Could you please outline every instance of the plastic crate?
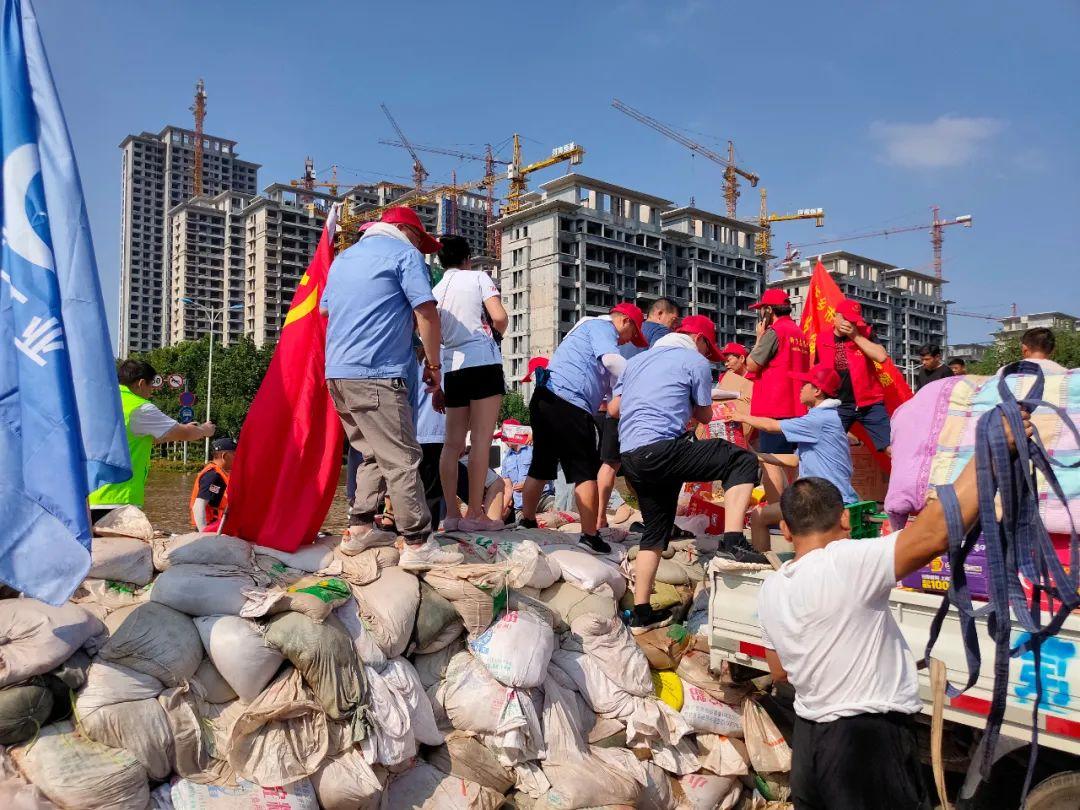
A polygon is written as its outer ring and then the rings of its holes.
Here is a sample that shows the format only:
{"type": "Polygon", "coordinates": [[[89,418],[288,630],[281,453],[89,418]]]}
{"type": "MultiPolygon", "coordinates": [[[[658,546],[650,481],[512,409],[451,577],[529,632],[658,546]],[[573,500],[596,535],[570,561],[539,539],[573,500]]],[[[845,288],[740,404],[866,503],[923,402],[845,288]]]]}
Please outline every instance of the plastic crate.
{"type": "Polygon", "coordinates": [[[878,504],[874,501],[863,501],[851,504],[846,507],[848,512],[851,526],[851,532],[850,537],[854,539],[862,539],[880,536],[881,522],[871,519],[876,517],[878,513],[878,504]]]}

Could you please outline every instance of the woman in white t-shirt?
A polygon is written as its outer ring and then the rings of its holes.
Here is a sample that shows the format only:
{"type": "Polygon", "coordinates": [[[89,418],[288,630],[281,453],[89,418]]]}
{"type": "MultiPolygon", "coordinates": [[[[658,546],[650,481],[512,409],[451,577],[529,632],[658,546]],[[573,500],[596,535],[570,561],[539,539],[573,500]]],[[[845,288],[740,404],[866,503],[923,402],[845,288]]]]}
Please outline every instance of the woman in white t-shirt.
{"type": "Polygon", "coordinates": [[[444,530],[489,531],[503,528],[502,523],[488,518],[484,511],[485,481],[491,442],[505,389],[501,353],[493,333],[506,331],[508,319],[498,290],[487,273],[470,268],[470,250],[467,240],[460,236],[443,236],[439,259],[446,272],[433,291],[441,321],[442,343],[443,401],[446,413],[446,436],[440,460],[440,477],[446,503],[455,503],[458,474],[458,460],[465,449],[468,432],[474,437],[468,460],[470,488],[466,514],[460,521],[448,514],[444,522],[444,530]]]}

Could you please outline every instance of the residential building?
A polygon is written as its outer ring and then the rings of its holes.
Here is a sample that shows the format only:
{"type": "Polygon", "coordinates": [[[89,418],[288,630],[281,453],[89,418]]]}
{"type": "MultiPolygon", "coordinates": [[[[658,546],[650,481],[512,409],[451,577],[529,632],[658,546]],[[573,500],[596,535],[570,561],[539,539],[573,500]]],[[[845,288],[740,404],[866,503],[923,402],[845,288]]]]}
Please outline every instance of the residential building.
{"type": "MultiPolygon", "coordinates": [[[[171,335],[171,264],[174,246],[169,230],[171,210],[192,198],[194,191],[195,132],[167,125],[159,133],[130,134],[120,145],[122,156],[121,267],[118,352],[122,358],[133,352],[144,352],[164,344],[171,335]]],[[[237,155],[235,141],[204,134],[202,168],[204,196],[212,199],[222,192],[230,190],[252,195],[256,193],[258,164],[242,160],[237,155]]]]}
{"type": "Polygon", "coordinates": [[[659,296],[670,296],[684,308],[685,314],[705,314],[717,322],[719,342],[737,341],[753,344],[755,316],[748,308],[762,291],[764,268],[753,247],[759,226],[692,207],[676,207],[668,200],[575,173],[552,180],[526,196],[524,207],[494,223],[501,233],[501,290],[510,320],[502,345],[505,371],[510,381],[520,380],[532,355],[549,355],[580,317],[606,314],[617,302],[633,301],[646,311],[659,296]]]}
{"type": "Polygon", "coordinates": [[[983,358],[991,348],[991,344],[979,343],[952,344],[944,349],[943,356],[946,361],[952,358],[958,358],[962,360],[967,364],[971,364],[977,362],[983,358]]]}
{"type": "MultiPolygon", "coordinates": [[[[946,282],[931,275],[905,269],[874,259],[844,251],[835,251],[820,255],[820,260],[845,296],[860,303],[865,320],[873,327],[875,337],[886,349],[893,360],[910,378],[920,361],[919,348],[928,343],[944,347],[947,343],[946,314],[948,302],[942,296],[942,285],[946,282]]],[[[791,296],[795,318],[800,319],[816,258],[781,265],[782,278],[767,285],[783,289],[791,296]]]]}
{"type": "Polygon", "coordinates": [[[994,334],[999,338],[1007,338],[1022,334],[1029,329],[1042,327],[1051,329],[1057,332],[1080,331],[1080,317],[1075,316],[1060,312],[1045,312],[1020,315],[1015,315],[1002,319],[1002,325],[1000,330],[994,334]]]}

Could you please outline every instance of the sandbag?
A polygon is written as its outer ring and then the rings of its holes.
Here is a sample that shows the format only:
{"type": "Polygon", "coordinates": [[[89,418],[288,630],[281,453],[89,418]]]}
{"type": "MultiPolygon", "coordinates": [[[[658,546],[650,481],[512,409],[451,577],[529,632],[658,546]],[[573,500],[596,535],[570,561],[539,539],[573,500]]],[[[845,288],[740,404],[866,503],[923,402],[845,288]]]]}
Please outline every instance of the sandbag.
{"type": "Polygon", "coordinates": [[[285,658],[279,651],[267,643],[257,625],[252,621],[235,616],[207,616],[195,618],[194,622],[203,647],[215,667],[239,698],[245,702],[253,701],[275,675],[285,658]]]}
{"type": "Polygon", "coordinates": [[[58,810],[56,806],[45,797],[43,793],[20,773],[13,759],[7,752],[0,748],[0,806],[6,810],[58,810]]]}
{"type": "Polygon", "coordinates": [[[443,633],[444,629],[451,623],[460,623],[459,616],[453,605],[426,582],[420,581],[420,597],[415,626],[415,642],[418,649],[426,648],[443,633]]]}
{"type": "Polygon", "coordinates": [[[173,769],[177,776],[201,784],[236,784],[235,774],[227,762],[216,757],[225,757],[224,753],[219,751],[212,722],[215,710],[222,707],[206,705],[192,690],[182,687],[164,691],[158,698],[158,703],[164,711],[172,736],[173,744],[173,769]]]}
{"type": "Polygon", "coordinates": [[[172,565],[156,578],[151,594],[151,600],[192,616],[221,615],[239,615],[247,602],[245,591],[255,590],[259,583],[257,577],[249,571],[233,566],[194,564],[172,565]]]}
{"type": "Polygon", "coordinates": [[[699,687],[683,682],[683,703],[680,712],[696,732],[738,737],[742,736],[743,728],[741,712],[738,708],[717,700],[699,687]]]}
{"type": "Polygon", "coordinates": [[[622,597],[627,587],[626,579],[617,562],[571,547],[559,547],[545,551],[549,560],[554,560],[559,566],[563,579],[589,592],[598,592],[606,584],[616,600],[622,597]]]}
{"type": "MultiPolygon", "coordinates": [[[[168,686],[177,686],[189,679],[198,668],[203,656],[202,646],[197,629],[189,617],[178,611],[157,602],[152,601],[137,606],[126,612],[117,611],[114,615],[119,621],[99,655],[103,661],[112,662],[151,676],[168,686]]],[[[160,583],[166,572],[159,577],[153,588],[153,594],[157,594],[160,583]]]]}
{"type": "Polygon", "coordinates": [[[736,777],[749,775],[749,755],[743,740],[713,734],[697,734],[697,741],[702,768],[722,777],[736,777]]]}
{"type": "Polygon", "coordinates": [[[685,798],[680,806],[688,810],[729,810],[737,804],[742,792],[741,785],[737,779],[730,777],[722,777],[703,772],[682,776],[678,781],[685,798]]]}
{"type": "Polygon", "coordinates": [[[16,747],[10,751],[22,773],[52,801],[66,810],[98,810],[105,807],[115,810],[145,810],[149,802],[149,789],[146,770],[130,753],[93,742],[76,732],[72,724],[66,721],[45,727],[32,744],[16,747]]]}
{"type": "Polygon", "coordinates": [[[24,683],[0,688],[0,745],[14,745],[30,739],[46,724],[53,709],[54,701],[53,694],[42,678],[34,678],[24,683]]]}
{"type": "Polygon", "coordinates": [[[685,629],[682,625],[677,624],[647,631],[632,638],[643,652],[648,661],[649,666],[657,670],[675,669],[683,656],[692,646],[694,639],[685,629]]]}
{"type": "Polygon", "coordinates": [[[77,696],[75,706],[76,715],[81,718],[88,716],[105,706],[128,701],[137,701],[155,698],[165,687],[157,678],[124,666],[96,659],[89,667],[85,685],[77,696]]]}
{"type": "Polygon", "coordinates": [[[441,772],[482,785],[504,795],[514,787],[516,779],[513,770],[502,765],[489,749],[468,732],[454,731],[447,736],[444,744],[428,752],[424,758],[441,772]]]}
{"type": "Polygon", "coordinates": [[[412,661],[422,684],[426,690],[438,684],[443,680],[450,660],[457,654],[467,648],[464,639],[457,638],[445,647],[430,654],[417,654],[412,657],[412,661]]]}
{"type": "Polygon", "coordinates": [[[561,633],[569,630],[574,619],[587,613],[591,613],[607,619],[617,616],[615,599],[611,596],[590,593],[569,582],[559,581],[542,591],[538,598],[556,617],[555,631],[561,633]]]}
{"type": "Polygon", "coordinates": [[[354,555],[347,555],[336,549],[329,570],[333,571],[352,585],[365,585],[376,580],[385,569],[397,566],[400,558],[400,552],[393,546],[366,549],[354,555]]]}
{"type": "Polygon", "coordinates": [[[505,798],[502,794],[476,783],[468,782],[460,777],[447,775],[425,762],[419,760],[414,767],[391,778],[385,790],[380,807],[389,810],[497,810],[505,798]]]}
{"type": "Polygon", "coordinates": [[[249,570],[252,566],[252,546],[242,539],[223,534],[200,532],[194,532],[161,539],[154,541],[153,556],[154,566],[160,571],[164,571],[174,566],[184,565],[223,566],[249,570]]]}
{"type": "Polygon", "coordinates": [[[552,653],[556,645],[551,626],[530,612],[509,611],[483,633],[469,642],[469,648],[474,655],[500,683],[510,687],[531,688],[539,686],[544,679],[552,653]]]}
{"type": "Polygon", "coordinates": [[[154,536],[154,530],[148,518],[139,508],[133,505],[125,505],[109,511],[93,525],[93,533],[95,537],[125,537],[138,539],[148,543],[152,541],[154,536]]]}
{"type": "Polygon", "coordinates": [[[228,702],[237,698],[237,694],[220,673],[209,658],[204,658],[191,680],[191,684],[197,684],[202,693],[204,699],[209,703],[215,704],[228,702]]]}
{"type": "Polygon", "coordinates": [[[93,537],[91,552],[91,566],[86,576],[92,578],[110,580],[131,583],[138,586],[145,586],[151,581],[154,572],[151,547],[148,543],[140,539],[127,537],[106,537],[93,537]]]}
{"type": "Polygon", "coordinates": [[[277,587],[267,590],[254,590],[246,592],[247,602],[239,615],[248,619],[290,612],[302,613],[317,622],[325,621],[335,608],[347,602],[351,596],[350,586],[344,579],[334,577],[305,576],[285,587],[277,587]]]}
{"type": "Polygon", "coordinates": [[[344,630],[333,621],[319,623],[300,613],[288,612],[271,619],[264,629],[266,642],[284,655],[296,668],[328,716],[335,720],[347,720],[352,718],[366,697],[366,684],[351,640],[344,630]]]}
{"type": "Polygon", "coordinates": [[[740,705],[753,689],[752,683],[737,684],[733,681],[725,665],[719,675],[714,675],[710,668],[710,654],[690,648],[681,658],[676,669],[677,674],[686,682],[703,690],[717,700],[733,706],[740,705]]]}
{"type": "Polygon", "coordinates": [[[456,640],[462,638],[465,633],[465,627],[455,611],[455,621],[445,626],[439,634],[430,640],[428,644],[422,647],[416,646],[412,651],[413,654],[428,654],[440,651],[450,645],[456,640]]]}
{"type": "Polygon", "coordinates": [[[127,582],[88,578],[83,581],[72,596],[70,601],[92,611],[100,618],[106,617],[114,611],[126,607],[130,607],[149,601],[151,585],[139,587],[127,582]]]}
{"type": "Polygon", "coordinates": [[[334,550],[340,541],[338,537],[327,537],[301,547],[294,552],[288,552],[265,546],[253,545],[252,549],[255,554],[271,557],[278,560],[288,567],[310,573],[315,573],[327,568],[334,559],[334,550]]]}
{"type": "Polygon", "coordinates": [[[56,607],[32,598],[0,599],[0,686],[18,683],[36,675],[42,674],[61,664],[83,645],[95,640],[105,632],[101,621],[83,608],[69,603],[56,607]]]}
{"type": "Polygon", "coordinates": [[[396,766],[416,756],[420,744],[439,745],[444,739],[436,724],[431,703],[416,672],[407,660],[399,658],[388,662],[381,672],[365,666],[369,708],[368,717],[372,727],[371,731],[360,744],[360,749],[367,761],[387,766],[396,766]]]}
{"type": "Polygon", "coordinates": [[[186,779],[179,779],[171,788],[170,792],[173,810],[320,810],[314,787],[308,779],[302,779],[282,787],[265,788],[242,779],[235,787],[202,785],[186,779]]]}
{"type": "Polygon", "coordinates": [[[571,624],[571,632],[581,639],[583,651],[596,663],[607,678],[627,692],[636,696],[652,695],[654,691],[652,678],[646,656],[635,643],[635,639],[627,626],[617,619],[604,619],[594,614],[585,614],[571,624]]]}
{"type": "Polygon", "coordinates": [[[506,607],[506,572],[497,566],[479,564],[475,565],[461,565],[431,570],[423,574],[423,579],[452,604],[464,623],[467,634],[471,637],[483,632],[506,607]]]}
{"type": "Polygon", "coordinates": [[[560,579],[562,573],[558,562],[547,556],[535,542],[524,540],[515,545],[508,561],[510,574],[507,583],[509,587],[517,589],[528,587],[543,589],[549,587],[560,579]]]}
{"type": "Polygon", "coordinates": [[[639,759],[634,752],[622,747],[594,748],[593,755],[602,760],[611,768],[623,773],[631,775],[641,787],[641,792],[635,810],[670,810],[675,804],[671,778],[655,763],[639,759]]]}
{"type": "Polygon", "coordinates": [[[643,788],[631,775],[620,769],[613,767],[592,752],[586,757],[556,762],[545,761],[541,763],[544,774],[551,783],[551,788],[535,805],[536,809],[547,808],[554,810],[574,810],[605,805],[626,805],[636,807],[643,788]]]}
{"type": "Polygon", "coordinates": [[[102,706],[90,713],[78,713],[78,728],[87,738],[112,748],[124,749],[142,764],[150,778],[157,780],[165,779],[172,771],[172,735],[164,711],[155,698],[133,700],[102,706]]]}
{"type": "Polygon", "coordinates": [[[316,792],[320,806],[325,810],[377,810],[382,793],[382,786],[387,777],[384,768],[369,765],[359,751],[354,748],[339,756],[330,759],[309,779],[316,792]]]}
{"type": "Polygon", "coordinates": [[[754,699],[747,699],[743,704],[744,737],[751,764],[754,770],[760,772],[788,772],[791,768],[791,749],[768,713],[754,699]]]}
{"type": "Polygon", "coordinates": [[[326,714],[302,681],[299,671],[290,667],[276,678],[261,694],[248,704],[237,702],[229,706],[219,719],[224,731],[224,744],[218,747],[238,776],[261,785],[288,785],[316,772],[327,757],[339,753],[349,746],[351,740],[335,738],[333,746],[326,714]]]}
{"type": "Polygon", "coordinates": [[[334,610],[334,616],[351,639],[358,658],[363,664],[374,667],[377,671],[386,665],[387,658],[379,646],[371,630],[364,624],[359,615],[359,608],[354,598],[350,598],[348,601],[334,610]]]}
{"type": "Polygon", "coordinates": [[[419,581],[416,576],[400,568],[388,568],[382,572],[379,578],[367,585],[354,587],[353,594],[356,600],[360,617],[371,631],[384,654],[389,658],[400,657],[406,649],[412,634],[420,598],[419,581]]]}

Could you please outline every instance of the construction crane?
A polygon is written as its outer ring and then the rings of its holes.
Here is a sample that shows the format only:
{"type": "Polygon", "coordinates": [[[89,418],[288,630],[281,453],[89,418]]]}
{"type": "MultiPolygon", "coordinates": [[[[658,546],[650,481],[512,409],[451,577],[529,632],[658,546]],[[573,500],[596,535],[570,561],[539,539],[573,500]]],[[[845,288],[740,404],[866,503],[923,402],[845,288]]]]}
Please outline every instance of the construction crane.
{"type": "Polygon", "coordinates": [[[527,179],[529,174],[562,162],[569,161],[570,165],[581,164],[585,152],[584,148],[572,142],[553,149],[550,156],[542,160],[523,166],[520,137],[516,132],[513,137],[513,157],[507,172],[509,187],[506,210],[509,214],[517,211],[522,205],[527,189],[527,179]]]}
{"type": "MultiPolygon", "coordinates": [[[[996,316],[951,309],[949,309],[947,314],[952,315],[1001,322],[1005,320],[1007,316],[996,316]]],[[[1011,304],[1011,317],[1016,317],[1018,310],[1017,303],[1011,304]]]]}
{"type": "Polygon", "coordinates": [[[193,184],[195,197],[201,196],[203,192],[203,141],[207,94],[206,94],[204,81],[201,77],[197,82],[194,103],[189,109],[194,114],[195,134],[194,167],[193,184]]]}
{"type": "Polygon", "coordinates": [[[765,188],[760,189],[760,206],[759,223],[762,229],[756,236],[756,250],[759,255],[764,256],[769,254],[771,250],[771,223],[796,220],[813,219],[816,227],[823,227],[825,215],[823,208],[805,209],[799,209],[793,214],[785,214],[767,213],[767,193],[765,188]]]}
{"type": "MultiPolygon", "coordinates": [[[[419,152],[425,152],[444,155],[466,160],[485,162],[489,160],[490,144],[486,145],[486,151],[484,155],[479,155],[441,147],[411,144],[411,148],[419,152]]],[[[409,145],[401,141],[386,139],[379,139],[379,143],[409,150],[409,145]]],[[[495,164],[510,165],[510,161],[494,158],[492,154],[490,158],[495,164]]]]}
{"type": "Polygon", "coordinates": [[[381,103],[380,106],[385,115],[392,125],[401,142],[404,144],[413,159],[413,178],[416,191],[419,192],[422,188],[423,184],[429,175],[420,158],[416,150],[409,141],[396,121],[393,117],[385,103],[381,103]]]}
{"type": "Polygon", "coordinates": [[[312,157],[305,157],[305,170],[303,178],[295,179],[290,181],[291,186],[311,191],[317,187],[322,188],[327,188],[332,196],[337,196],[340,184],[337,176],[338,164],[332,164],[331,169],[331,177],[330,181],[317,181],[314,168],[314,163],[312,157]]]}
{"type": "Polygon", "coordinates": [[[733,141],[729,140],[727,153],[725,157],[694,141],[669,126],[626,104],[617,99],[613,99],[612,106],[643,124],[652,128],[693,151],[724,167],[724,196],[727,207],[727,215],[732,218],[736,218],[737,201],[740,196],[738,178],[742,177],[748,181],[752,187],[756,187],[760,179],[758,175],[736,165],[733,141]]]}
{"type": "Polygon", "coordinates": [[[932,219],[929,224],[882,230],[852,235],[846,237],[799,244],[799,248],[838,243],[923,230],[930,230],[933,255],[933,263],[936,279],[942,279],[942,259],[941,252],[943,240],[943,229],[948,226],[961,225],[967,228],[973,227],[973,217],[969,215],[962,215],[951,219],[943,220],[939,218],[939,210],[938,206],[932,206],[932,219]]]}

